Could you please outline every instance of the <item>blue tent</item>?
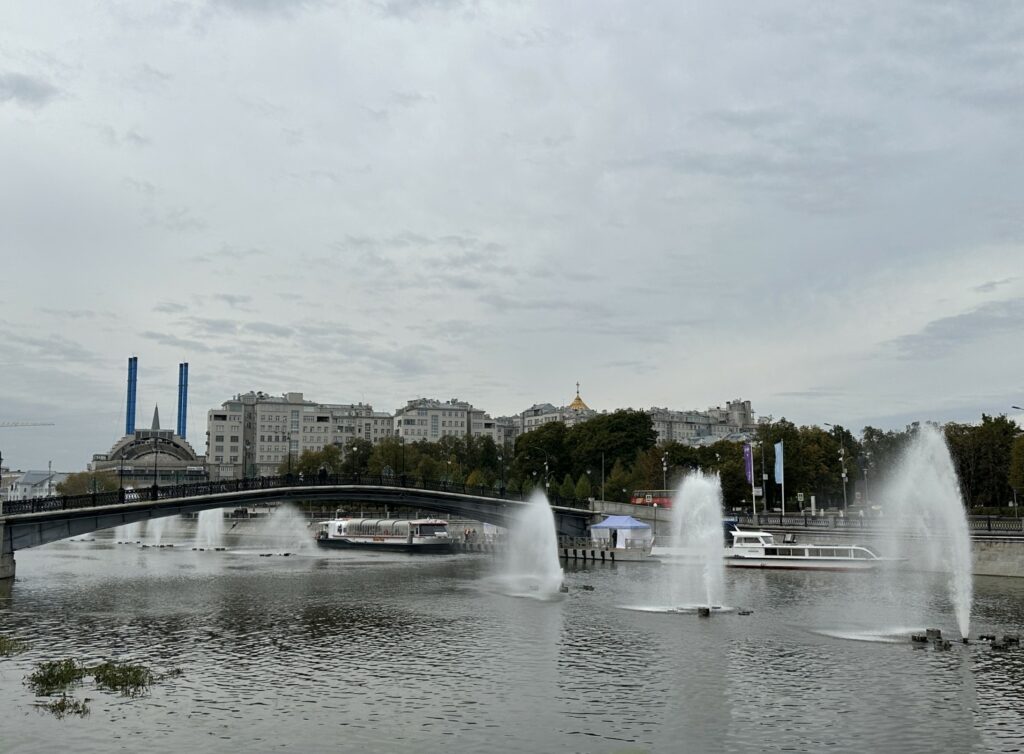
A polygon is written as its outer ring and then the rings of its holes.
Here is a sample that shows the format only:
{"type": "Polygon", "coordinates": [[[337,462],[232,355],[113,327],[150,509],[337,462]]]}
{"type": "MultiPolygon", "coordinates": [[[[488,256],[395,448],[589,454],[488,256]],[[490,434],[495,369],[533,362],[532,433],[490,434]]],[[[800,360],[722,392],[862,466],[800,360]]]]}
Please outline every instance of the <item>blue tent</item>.
{"type": "Polygon", "coordinates": [[[598,524],[592,525],[590,529],[651,529],[650,525],[635,519],[630,516],[608,516],[605,520],[598,524]]]}

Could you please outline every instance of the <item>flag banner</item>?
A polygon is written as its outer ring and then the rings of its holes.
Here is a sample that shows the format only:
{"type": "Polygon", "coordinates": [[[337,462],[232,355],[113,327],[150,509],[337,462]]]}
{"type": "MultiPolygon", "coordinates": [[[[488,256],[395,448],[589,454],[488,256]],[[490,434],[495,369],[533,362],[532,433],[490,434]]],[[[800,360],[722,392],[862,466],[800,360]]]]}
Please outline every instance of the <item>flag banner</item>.
{"type": "Polygon", "coordinates": [[[753,460],[752,447],[750,443],[745,443],[743,447],[744,465],[745,467],[746,479],[749,484],[753,484],[753,460]]]}
{"type": "Polygon", "coordinates": [[[774,474],[776,483],[780,484],[784,484],[784,470],[783,455],[784,441],[780,441],[774,445],[775,451],[775,465],[774,474]]]}

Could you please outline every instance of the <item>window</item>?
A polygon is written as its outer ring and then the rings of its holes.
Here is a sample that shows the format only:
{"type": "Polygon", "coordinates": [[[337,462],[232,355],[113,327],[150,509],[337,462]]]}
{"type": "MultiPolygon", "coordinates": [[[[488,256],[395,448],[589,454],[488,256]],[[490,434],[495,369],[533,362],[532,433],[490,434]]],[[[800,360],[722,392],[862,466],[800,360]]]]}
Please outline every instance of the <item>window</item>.
{"type": "Polygon", "coordinates": [[[237,463],[238,461],[238,457],[236,456],[231,456],[230,458],[230,462],[233,463],[237,463]]]}
{"type": "Polygon", "coordinates": [[[239,441],[239,437],[237,435],[233,435],[230,437],[230,441],[236,443],[239,441]]]}
{"type": "Polygon", "coordinates": [[[215,441],[218,442],[223,442],[224,438],[224,435],[216,435],[215,437],[215,441]]]}

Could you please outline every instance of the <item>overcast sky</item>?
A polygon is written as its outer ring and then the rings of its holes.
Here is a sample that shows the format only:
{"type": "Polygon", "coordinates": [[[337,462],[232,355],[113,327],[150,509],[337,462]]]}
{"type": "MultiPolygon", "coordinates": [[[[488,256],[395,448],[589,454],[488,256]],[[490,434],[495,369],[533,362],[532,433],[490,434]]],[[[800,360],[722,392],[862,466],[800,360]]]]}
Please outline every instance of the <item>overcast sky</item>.
{"type": "Polygon", "coordinates": [[[456,0],[189,0],[163,3],[6,0],[0,11],[0,420],[54,421],[55,428],[0,429],[0,452],[13,467],[79,469],[123,434],[126,359],[139,356],[139,425],[148,426],[154,402],[173,427],[178,361],[191,362],[190,438],[203,453],[206,410],[248,389],[299,391],[320,402],[367,402],[389,412],[414,397],[460,397],[497,416],[520,411],[536,402],[568,403],[578,378],[590,406],[704,408],[743,396],[757,412],[807,423],[901,427],[914,419],[969,420],[1024,404],[1024,9],[1019,3],[811,2],[460,2],[456,0]]]}

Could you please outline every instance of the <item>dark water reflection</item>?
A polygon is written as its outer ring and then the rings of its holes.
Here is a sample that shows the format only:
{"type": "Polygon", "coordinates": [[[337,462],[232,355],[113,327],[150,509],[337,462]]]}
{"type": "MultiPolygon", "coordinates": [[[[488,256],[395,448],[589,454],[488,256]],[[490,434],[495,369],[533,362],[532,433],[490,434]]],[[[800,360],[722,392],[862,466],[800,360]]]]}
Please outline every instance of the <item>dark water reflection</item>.
{"type": "MultiPolygon", "coordinates": [[[[879,629],[922,628],[899,623],[911,614],[954,634],[954,622],[939,585],[923,576],[897,587],[873,575],[728,572],[730,605],[751,608],[753,615],[723,614],[710,619],[623,609],[657,602],[661,572],[655,566],[597,566],[567,570],[570,594],[556,603],[509,598],[494,590],[487,558],[303,552],[292,557],[259,558],[256,547],[221,553],[118,546],[98,536],[95,542],[64,543],[18,554],[19,580],[8,598],[0,597],[0,633],[32,641],[27,654],[0,660],[0,704],[4,710],[2,752],[97,751],[463,751],[521,752],[708,751],[1017,751],[1024,747],[1024,650],[998,654],[979,644],[941,652],[877,640],[879,629]],[[129,700],[90,689],[92,715],[60,721],[37,711],[22,678],[36,660],[63,657],[136,659],[162,670],[180,666],[183,676],[163,681],[147,697],[129,700]]],[[[1003,579],[978,579],[974,631],[1020,632],[1024,607],[1024,583],[1003,579]]]]}

